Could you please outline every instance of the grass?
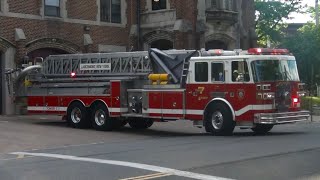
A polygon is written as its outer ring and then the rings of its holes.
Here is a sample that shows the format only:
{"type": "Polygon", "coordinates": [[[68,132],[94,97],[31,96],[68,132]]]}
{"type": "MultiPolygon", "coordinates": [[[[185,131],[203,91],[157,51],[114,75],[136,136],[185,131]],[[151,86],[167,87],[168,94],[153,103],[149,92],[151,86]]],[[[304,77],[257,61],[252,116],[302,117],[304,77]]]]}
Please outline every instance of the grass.
{"type": "Polygon", "coordinates": [[[306,97],[302,97],[301,100],[301,108],[307,110],[311,110],[311,107],[314,106],[320,106],[320,97],[312,97],[308,96],[306,97]]]}

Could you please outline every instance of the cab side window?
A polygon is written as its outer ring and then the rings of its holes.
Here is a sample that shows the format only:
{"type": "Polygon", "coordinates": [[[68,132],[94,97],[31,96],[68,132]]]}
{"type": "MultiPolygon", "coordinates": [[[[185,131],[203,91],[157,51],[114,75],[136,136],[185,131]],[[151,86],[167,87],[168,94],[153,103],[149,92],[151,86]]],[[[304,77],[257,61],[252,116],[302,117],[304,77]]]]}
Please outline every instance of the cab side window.
{"type": "Polygon", "coordinates": [[[208,82],[208,63],[206,62],[196,62],[195,65],[195,81],[198,82],[208,82]]]}
{"type": "Polygon", "coordinates": [[[211,78],[212,82],[223,82],[225,81],[224,74],[224,68],[223,63],[212,63],[211,66],[211,78]]]}
{"type": "Polygon", "coordinates": [[[247,62],[242,60],[243,61],[233,61],[232,64],[232,82],[249,82],[250,80],[250,78],[248,68],[247,62]]]}

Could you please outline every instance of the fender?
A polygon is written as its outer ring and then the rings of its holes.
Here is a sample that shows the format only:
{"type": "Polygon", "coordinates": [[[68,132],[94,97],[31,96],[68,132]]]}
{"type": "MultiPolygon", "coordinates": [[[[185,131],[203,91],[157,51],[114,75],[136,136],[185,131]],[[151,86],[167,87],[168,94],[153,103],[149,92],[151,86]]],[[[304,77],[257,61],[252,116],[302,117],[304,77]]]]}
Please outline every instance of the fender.
{"type": "Polygon", "coordinates": [[[73,100],[69,103],[67,107],[69,108],[69,106],[73,103],[77,101],[83,104],[84,107],[86,107],[84,102],[82,100],[78,99],[75,99],[73,100]]]}
{"type": "Polygon", "coordinates": [[[205,111],[207,108],[211,103],[221,101],[225,103],[230,109],[232,114],[233,120],[234,122],[235,120],[235,112],[232,106],[226,99],[222,98],[216,98],[212,99],[210,102],[209,101],[205,107],[205,111]]]}

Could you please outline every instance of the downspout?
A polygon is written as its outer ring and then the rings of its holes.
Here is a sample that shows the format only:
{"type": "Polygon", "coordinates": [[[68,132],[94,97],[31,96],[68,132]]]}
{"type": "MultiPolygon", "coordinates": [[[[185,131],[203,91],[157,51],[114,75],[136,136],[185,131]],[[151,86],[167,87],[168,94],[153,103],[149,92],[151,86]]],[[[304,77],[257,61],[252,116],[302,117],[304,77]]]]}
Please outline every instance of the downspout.
{"type": "Polygon", "coordinates": [[[136,11],[137,15],[136,13],[137,21],[137,42],[138,40],[137,45],[137,49],[138,51],[141,50],[141,22],[140,7],[141,3],[140,0],[137,0],[137,7],[136,11]]]}

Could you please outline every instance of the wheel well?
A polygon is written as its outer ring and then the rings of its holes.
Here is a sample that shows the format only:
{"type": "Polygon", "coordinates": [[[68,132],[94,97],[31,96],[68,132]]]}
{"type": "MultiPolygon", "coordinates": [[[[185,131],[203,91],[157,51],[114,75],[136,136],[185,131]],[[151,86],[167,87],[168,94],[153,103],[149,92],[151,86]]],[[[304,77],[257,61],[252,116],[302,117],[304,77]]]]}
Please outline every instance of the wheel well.
{"type": "Polygon", "coordinates": [[[100,104],[104,105],[107,109],[110,117],[110,113],[108,105],[102,100],[94,100],[96,101],[92,102],[89,108],[92,109],[95,105],[100,104]]]}
{"type": "Polygon", "coordinates": [[[91,103],[90,107],[94,107],[93,106],[98,104],[102,104],[106,106],[108,109],[108,106],[104,101],[99,99],[100,100],[95,100],[95,101],[91,103]]]}
{"type": "Polygon", "coordinates": [[[214,100],[212,101],[207,105],[205,109],[204,114],[203,121],[205,118],[205,117],[209,111],[209,109],[210,109],[217,105],[218,104],[222,104],[226,106],[230,111],[231,114],[232,112],[233,120],[235,120],[234,112],[232,108],[233,107],[229,107],[231,106],[225,102],[221,100],[214,100]]]}
{"type": "Polygon", "coordinates": [[[68,106],[68,109],[72,104],[76,103],[80,103],[85,107],[86,107],[83,101],[82,101],[78,99],[71,101],[68,106]]]}

